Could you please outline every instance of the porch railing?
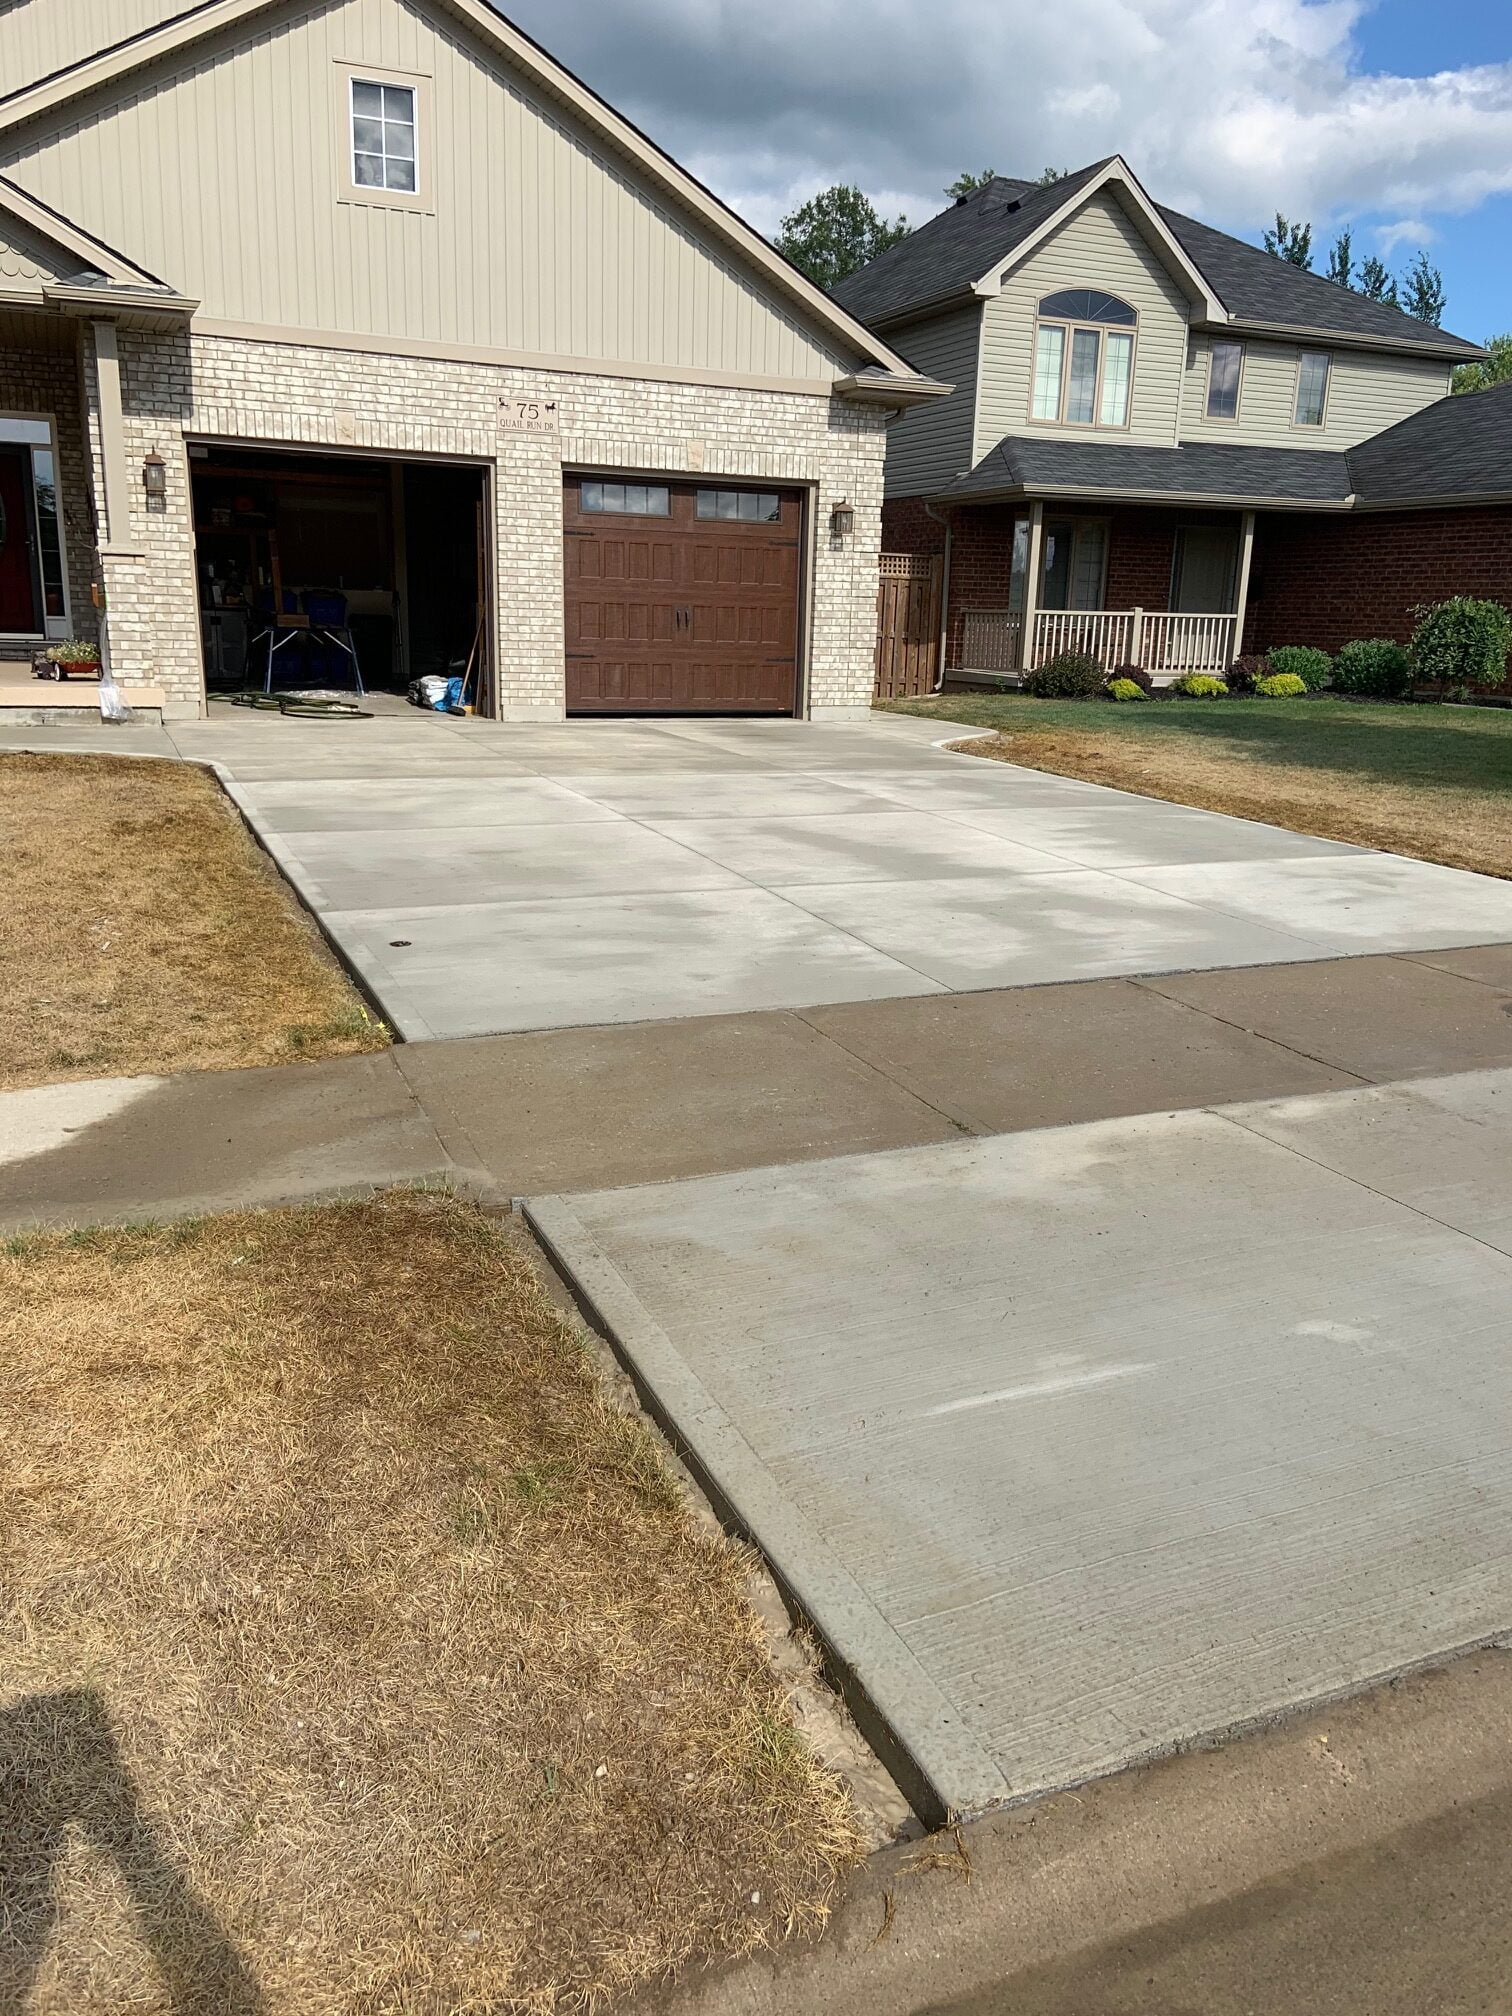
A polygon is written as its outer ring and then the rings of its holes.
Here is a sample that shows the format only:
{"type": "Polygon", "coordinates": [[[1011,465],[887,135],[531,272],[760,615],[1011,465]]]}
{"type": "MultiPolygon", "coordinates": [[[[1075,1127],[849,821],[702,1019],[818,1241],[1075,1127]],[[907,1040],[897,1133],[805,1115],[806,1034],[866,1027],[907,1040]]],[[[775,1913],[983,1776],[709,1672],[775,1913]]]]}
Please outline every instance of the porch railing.
{"type": "Polygon", "coordinates": [[[1223,673],[1237,652],[1237,615],[1230,613],[1203,614],[1165,611],[1038,611],[1034,619],[1032,640],[1026,652],[1023,614],[1014,610],[962,609],[952,633],[952,669],[1014,675],[1070,650],[1085,652],[1109,669],[1122,664],[1140,665],[1155,678],[1175,677],[1187,672],[1223,673]]]}

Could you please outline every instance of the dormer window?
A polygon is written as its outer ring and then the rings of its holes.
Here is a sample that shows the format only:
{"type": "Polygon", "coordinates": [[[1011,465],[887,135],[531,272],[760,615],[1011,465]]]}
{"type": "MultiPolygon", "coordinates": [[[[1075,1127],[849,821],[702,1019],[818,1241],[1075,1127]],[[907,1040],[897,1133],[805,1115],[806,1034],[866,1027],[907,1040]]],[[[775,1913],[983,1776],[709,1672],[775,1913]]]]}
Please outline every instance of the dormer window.
{"type": "Polygon", "coordinates": [[[1080,426],[1123,428],[1129,424],[1136,312],[1126,301],[1098,289],[1067,289],[1041,298],[1036,328],[1031,408],[1033,420],[1080,426]]]}

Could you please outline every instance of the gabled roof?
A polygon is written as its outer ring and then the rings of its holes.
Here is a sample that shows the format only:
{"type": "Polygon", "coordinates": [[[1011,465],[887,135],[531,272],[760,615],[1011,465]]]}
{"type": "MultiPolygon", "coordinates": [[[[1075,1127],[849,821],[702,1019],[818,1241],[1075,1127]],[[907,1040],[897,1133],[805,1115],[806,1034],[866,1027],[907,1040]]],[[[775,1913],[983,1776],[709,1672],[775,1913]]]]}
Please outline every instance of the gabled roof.
{"type": "Polygon", "coordinates": [[[1445,397],[1347,452],[1352,486],[1364,507],[1462,503],[1512,497],[1512,381],[1481,392],[1445,397]]]}
{"type": "MultiPolygon", "coordinates": [[[[833,289],[836,299],[851,311],[882,327],[969,297],[1059,218],[1114,179],[1137,211],[1144,193],[1118,157],[1109,157],[1048,186],[999,177],[933,219],[833,289]]],[[[1148,205],[1215,300],[1205,319],[1249,328],[1307,334],[1459,358],[1481,355],[1477,346],[1296,267],[1242,241],[1163,206],[1148,205]]]]}
{"type": "Polygon", "coordinates": [[[165,283],[112,248],[51,206],[25,191],[7,177],[0,175],[0,209],[52,244],[76,263],[76,273],[95,273],[106,282],[134,290],[147,289],[164,290],[165,283]]]}
{"type": "Polygon", "coordinates": [[[1479,346],[1412,317],[1390,304],[1377,302],[1191,218],[1163,208],[1161,213],[1196,263],[1207,273],[1236,323],[1259,329],[1273,327],[1295,332],[1314,331],[1471,358],[1482,354],[1479,346]]]}
{"type": "Polygon", "coordinates": [[[1202,442],[1170,447],[1066,440],[1048,436],[1007,436],[972,469],[939,493],[933,501],[964,504],[1028,496],[1180,501],[1312,509],[1347,508],[1351,487],[1349,465],[1343,452],[1202,442]]]}
{"type": "MultiPolygon", "coordinates": [[[[723,202],[485,0],[433,0],[462,21],[636,167],[671,200],[693,214],[709,232],[778,293],[845,346],[903,380],[914,397],[937,396],[937,390],[862,322],[803,275],[723,202]]],[[[282,3],[278,0],[203,0],[183,13],[0,100],[0,136],[101,87],[282,3]]]]}

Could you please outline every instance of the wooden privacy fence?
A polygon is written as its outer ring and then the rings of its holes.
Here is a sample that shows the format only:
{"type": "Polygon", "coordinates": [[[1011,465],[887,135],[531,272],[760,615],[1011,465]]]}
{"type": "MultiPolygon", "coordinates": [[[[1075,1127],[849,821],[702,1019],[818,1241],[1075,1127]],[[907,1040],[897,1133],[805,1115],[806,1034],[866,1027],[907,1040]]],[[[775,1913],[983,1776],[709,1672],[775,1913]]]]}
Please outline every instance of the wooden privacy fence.
{"type": "Polygon", "coordinates": [[[879,560],[875,673],[875,698],[893,699],[926,695],[934,689],[938,674],[942,561],[938,556],[883,553],[879,560]]]}

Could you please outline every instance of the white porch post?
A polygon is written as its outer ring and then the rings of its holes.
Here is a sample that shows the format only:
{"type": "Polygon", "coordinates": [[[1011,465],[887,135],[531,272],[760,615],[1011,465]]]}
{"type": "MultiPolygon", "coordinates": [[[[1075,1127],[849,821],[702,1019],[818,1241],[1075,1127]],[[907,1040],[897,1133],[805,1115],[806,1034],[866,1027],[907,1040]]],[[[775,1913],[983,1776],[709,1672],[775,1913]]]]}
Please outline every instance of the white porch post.
{"type": "Polygon", "coordinates": [[[1129,645],[1129,661],[1136,666],[1143,666],[1144,610],[1136,605],[1131,614],[1129,645]]]}
{"type": "Polygon", "coordinates": [[[1251,570],[1253,544],[1256,515],[1254,511],[1245,511],[1242,518],[1240,565],[1236,599],[1236,612],[1233,657],[1242,655],[1245,622],[1251,570]]]}
{"type": "Polygon", "coordinates": [[[1020,670],[1032,669],[1034,661],[1035,626],[1038,611],[1043,545],[1043,502],[1035,499],[1030,506],[1028,549],[1026,561],[1021,660],[1020,670]]]}

